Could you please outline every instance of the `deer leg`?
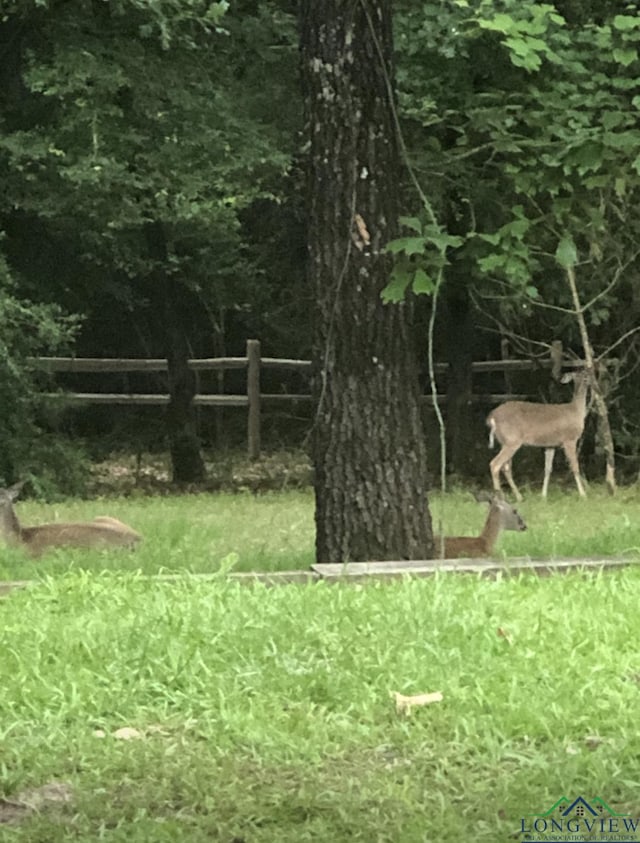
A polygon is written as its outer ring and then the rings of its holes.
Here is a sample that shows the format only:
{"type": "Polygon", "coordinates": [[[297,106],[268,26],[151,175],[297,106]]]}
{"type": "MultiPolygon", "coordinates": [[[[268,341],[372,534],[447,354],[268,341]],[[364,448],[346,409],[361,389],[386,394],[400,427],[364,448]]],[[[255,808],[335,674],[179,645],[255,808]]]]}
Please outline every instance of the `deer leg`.
{"type": "Polygon", "coordinates": [[[542,497],[546,498],[547,496],[548,486],[549,480],[552,470],[555,453],[555,448],[545,448],[545,468],[542,492],[542,497]]]}
{"type": "Polygon", "coordinates": [[[518,501],[522,501],[522,496],[520,492],[513,479],[512,470],[512,460],[510,459],[503,467],[503,472],[515,496],[518,501]]]}
{"type": "Polygon", "coordinates": [[[517,500],[522,502],[522,497],[513,479],[511,472],[511,459],[519,447],[519,445],[504,445],[501,450],[490,463],[490,468],[494,489],[497,493],[501,491],[500,480],[500,471],[502,470],[517,500]]]}
{"type": "Polygon", "coordinates": [[[577,457],[577,443],[573,441],[563,443],[563,449],[574,476],[575,480],[580,496],[586,497],[586,493],[581,479],[579,465],[577,457]]]}

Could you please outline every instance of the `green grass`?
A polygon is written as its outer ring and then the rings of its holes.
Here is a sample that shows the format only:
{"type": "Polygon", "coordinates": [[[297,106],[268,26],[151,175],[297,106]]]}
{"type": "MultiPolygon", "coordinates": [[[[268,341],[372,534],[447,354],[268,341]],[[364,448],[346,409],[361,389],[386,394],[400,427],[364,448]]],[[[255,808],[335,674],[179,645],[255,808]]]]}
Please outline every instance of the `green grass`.
{"type": "MultiPolygon", "coordinates": [[[[58,550],[37,561],[27,559],[22,552],[5,550],[0,561],[0,579],[31,578],[47,574],[59,574],[70,569],[138,571],[151,574],[161,571],[216,572],[230,563],[229,554],[236,554],[235,571],[307,569],[314,560],[313,494],[308,491],[271,492],[263,495],[222,493],[93,500],[46,504],[27,501],[18,503],[17,510],[25,525],[47,521],[90,519],[99,514],[110,514],[129,523],[144,535],[144,543],[134,552],[89,552],[82,550],[58,550]]],[[[502,533],[496,549],[496,557],[517,556],[547,557],[640,554],[640,495],[635,487],[624,488],[612,499],[602,487],[591,487],[588,500],[581,500],[575,492],[554,492],[546,502],[533,493],[518,507],[530,527],[526,533],[502,533]]],[[[460,491],[441,496],[433,493],[430,500],[435,530],[441,524],[448,535],[478,534],[486,518],[486,505],[476,504],[470,493],[460,491]]]]}
{"type": "MultiPolygon", "coordinates": [[[[622,571],[491,580],[456,575],[353,586],[244,586],[223,579],[205,582],[184,577],[172,584],[127,575],[71,573],[13,593],[1,603],[0,713],[2,789],[5,797],[58,780],[73,788],[73,801],[3,829],[0,839],[17,843],[215,841],[226,843],[343,843],[415,843],[520,839],[520,817],[547,809],[560,796],[600,797],[617,810],[640,816],[640,657],[639,568],[622,571]],[[440,690],[444,701],[402,718],[395,712],[388,694],[392,689],[408,694],[440,690]],[[140,730],[141,739],[116,740],[112,732],[125,726],[140,730]]],[[[295,497],[297,508],[310,501],[295,497]]]]}
{"type": "MultiPolygon", "coordinates": [[[[496,547],[496,556],[526,556],[547,558],[591,556],[640,555],[640,494],[637,486],[621,488],[616,496],[610,496],[604,486],[591,485],[588,499],[581,499],[572,487],[569,491],[553,490],[546,501],[536,492],[526,491],[525,500],[516,506],[527,522],[528,530],[524,533],[505,532],[501,534],[496,547]]],[[[466,491],[444,496],[434,495],[431,499],[431,509],[435,528],[441,517],[446,534],[465,534],[480,532],[487,509],[474,501],[466,491]]]]}
{"type": "Polygon", "coordinates": [[[234,569],[240,571],[308,568],[313,563],[313,500],[311,492],[288,492],[259,495],[227,493],[64,502],[56,505],[27,502],[17,505],[16,509],[23,524],[35,524],[51,520],[64,521],[90,519],[97,515],[108,514],[123,520],[143,534],[144,542],[133,552],[113,551],[107,552],[66,549],[55,551],[36,561],[28,559],[21,551],[7,551],[0,563],[0,579],[31,577],[43,574],[58,574],[69,569],[139,571],[146,573],[188,571],[202,573],[214,572],[227,565],[229,554],[238,554],[234,569]]]}

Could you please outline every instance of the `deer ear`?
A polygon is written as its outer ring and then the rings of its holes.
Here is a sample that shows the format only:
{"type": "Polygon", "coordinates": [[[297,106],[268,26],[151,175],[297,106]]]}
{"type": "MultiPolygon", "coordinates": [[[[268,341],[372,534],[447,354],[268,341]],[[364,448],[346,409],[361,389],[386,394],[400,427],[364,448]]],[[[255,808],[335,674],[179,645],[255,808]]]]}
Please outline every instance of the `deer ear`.
{"type": "Polygon", "coordinates": [[[573,382],[576,383],[583,381],[589,382],[591,378],[590,370],[585,367],[581,368],[577,368],[571,371],[564,373],[560,379],[561,383],[565,384],[573,382]]]}
{"type": "Polygon", "coordinates": [[[491,494],[483,490],[478,490],[480,491],[474,492],[474,497],[477,502],[482,503],[487,503],[492,504],[494,496],[491,494]]]}

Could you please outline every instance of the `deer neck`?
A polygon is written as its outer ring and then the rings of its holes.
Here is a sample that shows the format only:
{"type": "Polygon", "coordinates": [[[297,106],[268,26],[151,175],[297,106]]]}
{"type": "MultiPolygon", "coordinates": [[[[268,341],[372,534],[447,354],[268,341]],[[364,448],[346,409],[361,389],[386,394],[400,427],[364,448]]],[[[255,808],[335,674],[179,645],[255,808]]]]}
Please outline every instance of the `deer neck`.
{"type": "Polygon", "coordinates": [[[577,385],[572,402],[573,406],[581,413],[583,417],[586,415],[586,403],[588,388],[588,383],[585,377],[577,385]]]}
{"type": "Polygon", "coordinates": [[[491,553],[496,542],[501,529],[500,518],[500,513],[497,509],[491,508],[480,537],[483,543],[487,556],[491,553]]]}
{"type": "Polygon", "coordinates": [[[11,544],[18,544],[22,538],[22,528],[13,507],[3,507],[0,519],[0,533],[4,535],[6,541],[11,544]]]}

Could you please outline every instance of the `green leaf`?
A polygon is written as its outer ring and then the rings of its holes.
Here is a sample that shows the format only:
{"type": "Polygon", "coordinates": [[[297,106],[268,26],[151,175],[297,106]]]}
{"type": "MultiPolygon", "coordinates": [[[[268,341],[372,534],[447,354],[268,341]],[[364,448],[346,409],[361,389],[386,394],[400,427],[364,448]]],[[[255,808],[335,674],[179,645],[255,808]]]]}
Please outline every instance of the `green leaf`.
{"type": "Polygon", "coordinates": [[[574,267],[577,262],[577,250],[573,238],[569,235],[565,235],[560,241],[556,250],[555,257],[559,264],[564,268],[574,267]]]}
{"type": "Polygon", "coordinates": [[[217,25],[228,10],[229,4],[226,0],[222,0],[222,2],[215,2],[211,4],[205,13],[204,18],[207,22],[211,22],[217,25]]]}
{"type": "Polygon", "coordinates": [[[483,271],[490,272],[496,269],[500,269],[504,267],[507,259],[505,255],[496,253],[497,254],[492,254],[482,258],[478,262],[478,264],[483,271]]]}
{"type": "Polygon", "coordinates": [[[638,53],[636,48],[614,48],[612,53],[615,60],[619,63],[626,67],[630,65],[638,59],[638,53]]]}
{"type": "Polygon", "coordinates": [[[615,133],[609,132],[604,133],[603,138],[604,141],[610,148],[622,150],[627,153],[630,153],[638,147],[640,139],[638,135],[637,131],[624,131],[615,133]]]}
{"type": "Polygon", "coordinates": [[[585,177],[583,184],[588,189],[595,189],[606,188],[609,183],[609,176],[605,174],[603,175],[597,175],[585,177]]]}
{"type": "Polygon", "coordinates": [[[426,243],[425,237],[410,237],[408,238],[398,238],[391,241],[386,245],[385,250],[392,253],[403,253],[409,256],[417,254],[424,254],[426,243]]]}
{"type": "Polygon", "coordinates": [[[498,14],[489,20],[479,20],[478,23],[480,27],[486,29],[503,33],[505,34],[513,32],[517,32],[517,25],[515,21],[511,16],[504,14],[498,14]]]}
{"type": "Polygon", "coordinates": [[[439,230],[435,230],[431,233],[426,234],[426,239],[438,248],[439,250],[443,251],[450,247],[458,247],[464,244],[464,238],[454,235],[450,235],[443,231],[439,230]]]}
{"type": "Polygon", "coordinates": [[[626,91],[635,90],[637,87],[637,81],[634,76],[634,78],[612,77],[610,80],[610,84],[615,88],[619,90],[626,91]]]}
{"type": "Polygon", "coordinates": [[[509,38],[505,39],[504,43],[510,50],[510,59],[512,64],[517,67],[521,67],[528,70],[536,70],[540,68],[542,63],[539,53],[535,50],[529,48],[528,42],[533,39],[526,39],[518,38],[509,38]]]}
{"type": "Polygon", "coordinates": [[[610,111],[604,113],[602,117],[602,123],[605,129],[610,130],[618,127],[625,121],[626,115],[620,111],[610,111]]]}
{"type": "Polygon", "coordinates": [[[529,47],[529,40],[522,37],[512,37],[505,39],[505,43],[512,51],[520,56],[527,56],[531,51],[529,47]]]}
{"type": "Polygon", "coordinates": [[[422,269],[420,268],[415,271],[413,282],[413,292],[417,294],[432,294],[435,288],[435,281],[422,269]]]}
{"type": "Polygon", "coordinates": [[[499,232],[494,233],[478,233],[478,237],[484,241],[496,246],[500,242],[501,236],[499,232]]]}
{"type": "Polygon", "coordinates": [[[640,19],[638,16],[620,15],[616,15],[613,20],[613,24],[614,28],[620,31],[627,31],[640,26],[640,19]]]}
{"type": "Polygon", "coordinates": [[[413,217],[401,216],[399,219],[400,224],[404,226],[409,228],[414,231],[418,234],[422,234],[422,225],[421,221],[417,218],[413,217]]]}
{"type": "Polygon", "coordinates": [[[535,299],[539,298],[539,291],[535,286],[531,285],[527,285],[525,289],[526,294],[531,298],[535,299]]]}
{"type": "MultiPolygon", "coordinates": [[[[528,231],[531,225],[529,220],[518,215],[518,218],[509,223],[508,223],[501,227],[500,232],[501,236],[509,236],[514,239],[521,240],[528,231]]],[[[513,208],[513,212],[517,212],[517,208],[513,208]]]]}
{"type": "Polygon", "coordinates": [[[527,263],[520,255],[513,254],[508,257],[504,264],[504,272],[507,277],[518,283],[524,283],[530,278],[530,272],[528,268],[527,263]]]}
{"type": "Polygon", "coordinates": [[[588,141],[583,145],[574,150],[573,154],[570,153],[567,157],[567,161],[572,164],[577,165],[579,174],[583,174],[590,170],[595,170],[599,168],[603,161],[603,149],[600,143],[593,141],[588,141]]]}
{"type": "Polygon", "coordinates": [[[398,267],[396,267],[391,271],[390,281],[382,291],[380,296],[385,303],[397,303],[404,299],[406,290],[411,282],[413,275],[413,271],[398,267]]]}

